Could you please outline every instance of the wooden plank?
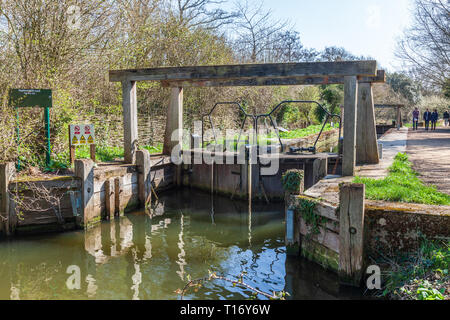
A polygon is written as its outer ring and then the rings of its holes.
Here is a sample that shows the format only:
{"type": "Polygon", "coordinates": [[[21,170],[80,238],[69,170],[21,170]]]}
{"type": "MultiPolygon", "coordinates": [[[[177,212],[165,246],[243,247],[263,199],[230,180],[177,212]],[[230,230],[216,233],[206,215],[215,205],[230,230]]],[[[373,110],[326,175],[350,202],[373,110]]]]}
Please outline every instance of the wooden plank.
{"type": "Polygon", "coordinates": [[[82,186],[81,189],[82,198],[81,205],[81,213],[80,217],[77,217],[77,225],[85,227],[95,218],[94,205],[94,164],[92,160],[88,159],[83,159],[79,160],[75,160],[75,176],[81,179],[82,186]]]}
{"type": "Polygon", "coordinates": [[[151,166],[150,153],[146,150],[141,150],[137,152],[136,158],[136,162],[138,170],[138,191],[140,204],[142,208],[148,209],[151,204],[151,166]]]}
{"type": "Polygon", "coordinates": [[[191,80],[197,81],[202,80],[209,80],[255,78],[299,77],[330,76],[376,76],[377,68],[377,62],[373,60],[371,61],[350,61],[328,62],[277,63],[259,64],[223,65],[215,66],[199,66],[177,67],[151,68],[143,69],[109,70],[109,79],[112,82],[129,81],[142,81],[151,80],[155,81],[168,80],[178,81],[191,80]]]}
{"type": "Polygon", "coordinates": [[[171,155],[173,150],[175,146],[182,142],[183,116],[183,88],[172,88],[171,93],[171,97],[168,110],[167,111],[166,125],[165,132],[163,149],[163,153],[167,155],[171,155]]]}
{"type": "Polygon", "coordinates": [[[123,215],[123,202],[121,199],[121,198],[123,191],[123,181],[122,177],[117,177],[114,179],[114,183],[115,187],[114,186],[115,192],[115,216],[118,216],[123,215]]]}
{"type": "Polygon", "coordinates": [[[340,282],[347,285],[359,286],[362,278],[363,258],[363,243],[364,221],[364,208],[365,188],[364,184],[341,183],[340,188],[340,211],[339,254],[339,274],[340,282]]]}
{"type": "Polygon", "coordinates": [[[310,237],[310,239],[328,248],[337,253],[339,253],[340,248],[339,243],[339,235],[335,232],[321,226],[319,226],[319,234],[311,234],[311,227],[305,223],[304,219],[300,218],[300,234],[310,237]]]}
{"type": "MultiPolygon", "coordinates": [[[[193,80],[185,81],[161,81],[162,87],[223,87],[246,86],[264,86],[311,85],[344,84],[344,77],[340,76],[326,76],[322,77],[294,77],[272,78],[257,78],[233,80],[215,80],[191,81],[193,80]]],[[[378,70],[376,76],[358,76],[358,83],[385,83],[385,70],[378,70]]]]}
{"type": "Polygon", "coordinates": [[[405,106],[402,104],[374,104],[374,107],[377,108],[395,108],[399,107],[401,108],[405,106]]]}
{"type": "Polygon", "coordinates": [[[111,178],[105,181],[105,219],[109,220],[110,219],[114,217],[115,211],[115,192],[114,179],[111,178]]]}
{"type": "Polygon", "coordinates": [[[343,176],[352,176],[354,175],[356,160],[356,126],[357,104],[357,95],[358,85],[356,77],[353,76],[349,77],[345,77],[344,92],[344,125],[343,136],[344,140],[343,145],[343,159],[342,170],[343,176]]]}
{"type": "Polygon", "coordinates": [[[379,159],[376,129],[374,104],[373,99],[372,85],[369,83],[362,83],[358,85],[358,98],[357,113],[356,128],[357,132],[356,137],[356,164],[379,164],[379,159]]]}
{"type": "Polygon", "coordinates": [[[9,187],[10,181],[14,175],[15,169],[14,163],[10,162],[4,164],[0,164],[0,235],[10,235],[12,230],[10,230],[10,222],[9,218],[10,214],[10,206],[9,187]]]}
{"type": "Polygon", "coordinates": [[[137,95],[136,82],[132,81],[122,81],[122,95],[123,117],[124,139],[124,157],[125,163],[134,164],[135,160],[135,153],[137,149],[138,128],[137,121],[137,95]]]}

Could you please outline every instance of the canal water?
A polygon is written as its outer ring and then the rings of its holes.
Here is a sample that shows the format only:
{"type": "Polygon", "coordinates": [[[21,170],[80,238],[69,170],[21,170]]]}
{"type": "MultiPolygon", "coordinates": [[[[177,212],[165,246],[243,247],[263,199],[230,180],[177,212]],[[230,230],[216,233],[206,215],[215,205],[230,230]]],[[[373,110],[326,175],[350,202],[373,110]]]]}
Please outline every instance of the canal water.
{"type": "MultiPolygon", "coordinates": [[[[361,291],[339,289],[336,275],[297,257],[287,257],[284,243],[283,204],[250,205],[246,203],[187,189],[161,195],[159,201],[155,202],[152,218],[143,212],[135,212],[110,222],[104,222],[90,230],[25,237],[9,241],[0,241],[0,299],[180,299],[177,290],[183,288],[189,278],[194,279],[208,276],[209,270],[232,279],[244,273],[244,282],[253,287],[268,293],[284,290],[290,294],[289,299],[361,299],[361,291]]],[[[247,299],[252,296],[252,291],[221,280],[207,281],[201,289],[187,291],[185,299],[247,299]]]]}

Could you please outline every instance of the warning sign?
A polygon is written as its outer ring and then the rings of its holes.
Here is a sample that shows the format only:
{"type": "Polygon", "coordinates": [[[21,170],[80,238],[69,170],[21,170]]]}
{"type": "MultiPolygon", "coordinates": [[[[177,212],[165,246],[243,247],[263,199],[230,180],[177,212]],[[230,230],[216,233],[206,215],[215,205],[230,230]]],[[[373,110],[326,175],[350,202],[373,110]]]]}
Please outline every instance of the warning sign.
{"type": "Polygon", "coordinates": [[[95,144],[95,130],[93,125],[87,124],[89,125],[70,125],[70,141],[72,146],[82,145],[89,144],[95,144]]]}

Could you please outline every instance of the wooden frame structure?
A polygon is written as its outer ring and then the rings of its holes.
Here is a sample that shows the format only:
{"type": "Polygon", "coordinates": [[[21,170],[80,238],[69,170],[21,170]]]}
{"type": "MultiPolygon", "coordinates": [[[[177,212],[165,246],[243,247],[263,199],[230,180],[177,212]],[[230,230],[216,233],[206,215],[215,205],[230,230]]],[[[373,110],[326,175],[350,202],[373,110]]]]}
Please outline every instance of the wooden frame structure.
{"type": "Polygon", "coordinates": [[[403,104],[375,104],[374,107],[377,108],[392,108],[397,110],[396,121],[398,131],[402,126],[403,126],[401,114],[401,108],[405,107],[404,106],[403,104]]]}
{"type": "Polygon", "coordinates": [[[135,163],[135,156],[137,148],[137,104],[136,81],[160,81],[162,86],[171,88],[171,96],[168,110],[163,153],[170,154],[172,150],[181,140],[181,130],[175,131],[183,128],[183,87],[255,86],[295,85],[344,84],[345,91],[344,104],[344,135],[344,144],[343,175],[350,176],[354,174],[355,164],[364,162],[375,163],[379,162],[377,147],[372,89],[371,84],[377,82],[385,83],[385,75],[383,70],[377,70],[377,61],[369,61],[312,62],[298,63],[252,64],[205,66],[173,67],[119,70],[109,70],[109,78],[110,82],[121,82],[123,94],[124,142],[125,163],[135,163]],[[363,139],[358,138],[357,127],[369,133],[362,135],[363,139]]]}

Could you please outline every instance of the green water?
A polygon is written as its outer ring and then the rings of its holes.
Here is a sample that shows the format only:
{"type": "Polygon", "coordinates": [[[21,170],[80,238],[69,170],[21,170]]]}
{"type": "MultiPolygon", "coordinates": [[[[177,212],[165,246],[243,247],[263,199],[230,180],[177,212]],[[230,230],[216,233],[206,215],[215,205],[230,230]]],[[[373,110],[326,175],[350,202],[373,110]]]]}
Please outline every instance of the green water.
{"type": "MultiPolygon", "coordinates": [[[[283,206],[279,204],[265,205],[254,205],[250,210],[248,203],[235,201],[220,197],[212,197],[208,194],[186,190],[164,194],[155,205],[154,214],[151,218],[143,212],[136,212],[110,222],[105,222],[89,230],[25,237],[11,241],[0,241],[0,299],[180,299],[176,291],[184,287],[188,277],[197,278],[208,276],[208,269],[233,279],[245,270],[244,282],[265,292],[285,290],[291,294],[290,299],[314,299],[359,298],[359,292],[343,292],[338,288],[336,276],[298,258],[286,257],[284,242],[283,206]],[[80,288],[69,289],[66,282],[75,283],[67,271],[71,265],[80,271],[80,288]]],[[[253,294],[250,290],[233,286],[222,279],[207,283],[195,293],[192,289],[186,295],[186,299],[247,299],[253,294]]]]}

